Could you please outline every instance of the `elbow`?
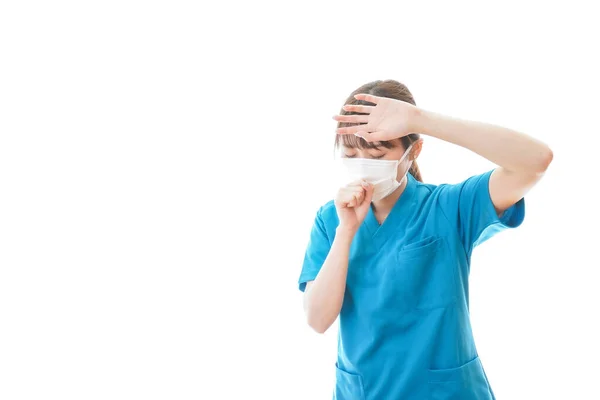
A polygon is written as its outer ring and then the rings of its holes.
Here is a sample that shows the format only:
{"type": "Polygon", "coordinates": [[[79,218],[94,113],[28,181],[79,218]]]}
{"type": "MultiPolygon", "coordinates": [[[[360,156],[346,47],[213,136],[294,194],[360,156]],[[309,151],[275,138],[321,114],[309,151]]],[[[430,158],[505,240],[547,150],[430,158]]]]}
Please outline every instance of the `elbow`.
{"type": "Polygon", "coordinates": [[[544,146],[544,147],[540,152],[534,167],[535,172],[539,175],[544,174],[553,160],[553,152],[548,146],[544,146]]]}
{"type": "Polygon", "coordinates": [[[327,331],[328,327],[327,327],[323,325],[321,326],[311,325],[311,327],[316,333],[323,334],[327,331]]]}
{"type": "Polygon", "coordinates": [[[553,152],[547,145],[545,151],[544,149],[542,165],[543,169],[543,172],[545,172],[551,163],[553,159],[553,152]]]}
{"type": "Polygon", "coordinates": [[[328,329],[331,325],[331,323],[327,323],[323,318],[320,318],[316,316],[312,313],[311,312],[307,312],[307,324],[316,332],[320,334],[324,334],[328,329]]]}

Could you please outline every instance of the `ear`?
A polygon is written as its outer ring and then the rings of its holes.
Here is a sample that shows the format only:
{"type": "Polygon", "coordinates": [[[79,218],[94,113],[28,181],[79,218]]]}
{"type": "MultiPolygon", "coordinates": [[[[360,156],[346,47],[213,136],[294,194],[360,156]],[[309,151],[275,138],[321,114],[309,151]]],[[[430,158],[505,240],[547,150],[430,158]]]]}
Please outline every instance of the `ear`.
{"type": "Polygon", "coordinates": [[[409,155],[409,159],[412,160],[416,160],[420,154],[420,153],[422,149],[423,141],[423,139],[421,138],[419,139],[413,143],[413,147],[411,150],[411,155],[409,155]]]}

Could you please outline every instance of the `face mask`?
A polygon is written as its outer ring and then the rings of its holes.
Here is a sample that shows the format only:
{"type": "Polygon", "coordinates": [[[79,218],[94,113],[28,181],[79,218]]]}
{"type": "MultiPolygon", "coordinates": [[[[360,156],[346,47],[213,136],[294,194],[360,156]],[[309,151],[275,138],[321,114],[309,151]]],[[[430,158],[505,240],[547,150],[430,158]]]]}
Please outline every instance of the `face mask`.
{"type": "Polygon", "coordinates": [[[383,160],[359,158],[344,158],[342,159],[349,181],[364,180],[374,186],[372,201],[377,201],[382,199],[394,192],[402,183],[406,177],[406,172],[400,181],[397,180],[398,167],[410,152],[411,144],[405,152],[400,160],[383,160]]]}

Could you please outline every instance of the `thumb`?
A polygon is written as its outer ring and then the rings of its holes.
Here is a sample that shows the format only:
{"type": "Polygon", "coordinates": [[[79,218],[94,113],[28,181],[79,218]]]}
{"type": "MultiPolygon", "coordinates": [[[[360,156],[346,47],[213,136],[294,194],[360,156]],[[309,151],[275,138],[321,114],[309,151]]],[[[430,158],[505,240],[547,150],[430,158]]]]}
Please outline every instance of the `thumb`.
{"type": "Polygon", "coordinates": [[[360,131],[355,134],[355,135],[363,139],[368,142],[380,141],[385,140],[384,137],[384,132],[382,131],[368,132],[364,131],[360,131]]]}
{"type": "Polygon", "coordinates": [[[374,189],[373,185],[363,181],[362,185],[365,190],[365,196],[363,201],[361,205],[360,206],[361,210],[370,207],[370,203],[371,203],[374,190],[374,189]]]}
{"type": "Polygon", "coordinates": [[[386,139],[386,132],[384,131],[374,131],[376,132],[371,132],[369,135],[369,141],[381,141],[388,140],[390,139],[386,139]]]}
{"type": "Polygon", "coordinates": [[[365,200],[369,203],[371,202],[374,191],[374,187],[373,185],[369,183],[365,183],[363,186],[366,190],[365,200]]]}

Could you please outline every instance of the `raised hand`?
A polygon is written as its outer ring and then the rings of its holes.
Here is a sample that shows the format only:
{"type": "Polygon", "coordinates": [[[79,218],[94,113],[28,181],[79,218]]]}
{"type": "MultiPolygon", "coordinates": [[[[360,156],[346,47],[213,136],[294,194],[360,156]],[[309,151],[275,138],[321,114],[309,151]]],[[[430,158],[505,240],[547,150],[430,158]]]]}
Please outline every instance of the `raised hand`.
{"type": "Polygon", "coordinates": [[[362,113],[367,115],[337,115],[332,118],[339,122],[361,124],[348,127],[338,128],[336,133],[341,134],[354,134],[359,136],[370,142],[373,141],[387,141],[406,136],[411,133],[418,133],[414,131],[414,122],[417,116],[418,108],[410,103],[394,99],[364,94],[358,94],[354,96],[358,100],[374,103],[374,106],[360,105],[346,105],[343,107],[344,111],[362,113]]]}

